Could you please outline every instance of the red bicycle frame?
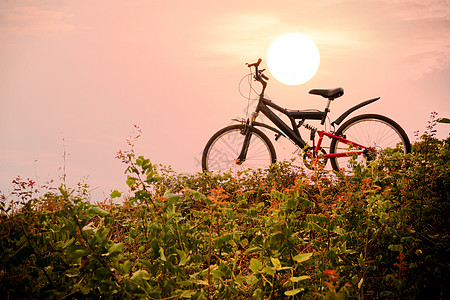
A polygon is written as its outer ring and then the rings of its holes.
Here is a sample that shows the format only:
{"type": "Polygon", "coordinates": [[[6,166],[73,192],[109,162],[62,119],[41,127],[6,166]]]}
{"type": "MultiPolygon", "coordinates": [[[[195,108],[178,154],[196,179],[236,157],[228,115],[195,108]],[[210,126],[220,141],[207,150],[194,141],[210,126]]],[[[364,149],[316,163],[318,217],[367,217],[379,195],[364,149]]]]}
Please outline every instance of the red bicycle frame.
{"type": "Polygon", "coordinates": [[[375,149],[371,147],[367,147],[357,143],[351,141],[339,136],[321,130],[316,132],[319,136],[319,139],[314,151],[315,157],[319,157],[319,149],[321,149],[321,145],[323,140],[323,137],[326,136],[331,139],[335,138],[336,139],[348,145],[351,145],[362,150],[348,151],[340,153],[321,154],[321,157],[325,159],[334,158],[345,157],[350,156],[354,154],[360,155],[368,152],[369,151],[373,152],[376,150],[375,149]]]}

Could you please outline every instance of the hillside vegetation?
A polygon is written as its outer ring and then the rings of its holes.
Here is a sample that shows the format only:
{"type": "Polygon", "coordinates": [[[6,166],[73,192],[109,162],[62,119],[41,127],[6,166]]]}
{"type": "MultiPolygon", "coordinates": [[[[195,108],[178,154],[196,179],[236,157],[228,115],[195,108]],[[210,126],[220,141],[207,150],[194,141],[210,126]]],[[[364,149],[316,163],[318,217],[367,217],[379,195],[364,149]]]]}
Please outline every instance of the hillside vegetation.
{"type": "Polygon", "coordinates": [[[137,299],[327,299],[449,299],[449,242],[450,139],[440,141],[426,134],[419,142],[414,143],[412,153],[404,156],[392,151],[366,167],[356,166],[352,175],[329,173],[322,170],[307,174],[285,162],[274,165],[270,169],[243,173],[236,177],[227,174],[216,176],[201,173],[190,176],[177,174],[169,169],[154,164],[131,150],[118,154],[126,165],[127,183],[132,192],[123,196],[115,190],[110,198],[122,198],[119,205],[109,200],[91,205],[85,188],[71,189],[62,186],[58,189],[47,189],[45,195],[36,194],[35,182],[16,179],[13,195],[2,196],[0,230],[0,294],[9,299],[100,299],[137,299]],[[12,198],[16,199],[16,206],[7,205],[12,198]]]}

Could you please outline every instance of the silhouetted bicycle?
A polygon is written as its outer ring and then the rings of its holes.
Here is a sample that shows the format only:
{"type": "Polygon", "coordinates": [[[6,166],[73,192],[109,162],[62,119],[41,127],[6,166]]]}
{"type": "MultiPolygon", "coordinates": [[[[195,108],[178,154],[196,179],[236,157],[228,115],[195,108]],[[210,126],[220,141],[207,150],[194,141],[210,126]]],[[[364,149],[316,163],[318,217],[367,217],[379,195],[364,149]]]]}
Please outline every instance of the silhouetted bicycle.
{"type": "Polygon", "coordinates": [[[351,170],[353,163],[364,163],[377,158],[383,149],[392,148],[405,153],[410,152],[411,148],[407,134],[396,122],[384,116],[376,114],[365,114],[356,116],[346,121],[335,131],[335,126],[339,126],[351,113],[360,108],[381,99],[379,97],[365,101],[349,109],[331,123],[331,132],[320,130],[304,122],[308,120],[320,120],[323,126],[328,115],[331,102],[344,94],[344,90],[340,88],[328,89],[313,89],[308,93],[321,96],[329,100],[324,111],[314,110],[295,110],[285,109],[263,97],[269,77],[263,74],[264,69],[259,70],[259,66],[262,60],[260,58],[256,63],[246,64],[250,69],[254,67],[255,73],[250,72],[254,79],[262,84],[262,89],[259,95],[258,103],[250,118],[242,120],[237,120],[240,124],[231,125],[220,130],[212,136],[205,146],[202,157],[202,171],[216,172],[229,171],[243,171],[247,169],[265,168],[276,162],[276,154],[274,146],[270,140],[258,127],[272,130],[275,134],[275,141],[282,137],[286,137],[303,150],[303,160],[306,167],[312,168],[312,160],[323,166],[330,160],[333,169],[337,171],[341,169],[351,170]],[[299,131],[300,126],[310,130],[310,138],[313,146],[307,144],[302,138],[299,131]],[[255,120],[261,111],[277,128],[255,120]],[[328,154],[322,146],[324,136],[331,140],[328,154]],[[273,110],[277,111],[287,116],[291,124],[286,124],[273,110]],[[318,135],[317,145],[315,142],[318,135]]]}

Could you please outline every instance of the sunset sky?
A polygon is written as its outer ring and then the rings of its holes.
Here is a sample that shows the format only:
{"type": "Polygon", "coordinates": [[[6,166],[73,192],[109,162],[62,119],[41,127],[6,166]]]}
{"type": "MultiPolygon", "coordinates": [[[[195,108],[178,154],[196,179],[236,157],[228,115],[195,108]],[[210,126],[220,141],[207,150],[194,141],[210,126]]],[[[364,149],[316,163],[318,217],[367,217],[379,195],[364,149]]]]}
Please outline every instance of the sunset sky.
{"type": "MultiPolygon", "coordinates": [[[[413,142],[415,130],[424,131],[431,112],[436,111],[442,117],[450,117],[450,2],[446,0],[410,0],[232,1],[108,0],[45,1],[33,0],[0,0],[0,191],[7,192],[15,176],[28,177],[42,184],[51,179],[58,179],[64,166],[63,153],[67,152],[65,166],[68,182],[73,185],[82,180],[90,184],[94,198],[99,201],[113,189],[125,190],[124,165],[114,157],[118,151],[127,149],[126,141],[136,124],[143,132],[136,144],[136,152],[149,158],[154,163],[172,166],[178,173],[192,173],[200,171],[201,152],[210,136],[219,129],[230,124],[233,117],[245,117],[246,100],[240,96],[238,86],[240,79],[249,72],[245,62],[254,62],[260,57],[265,61],[267,51],[272,41],[283,33],[296,32],[306,35],[315,42],[320,52],[321,62],[317,73],[309,82],[296,86],[287,86],[271,78],[266,94],[281,106],[289,108],[324,108],[325,100],[308,94],[309,89],[343,87],[346,93],[331,105],[331,120],[335,119],[348,108],[370,98],[381,96],[381,100],[358,111],[383,114],[397,121],[407,132],[413,142]]],[[[448,136],[450,128],[446,123],[437,126],[439,138],[448,136]]]]}

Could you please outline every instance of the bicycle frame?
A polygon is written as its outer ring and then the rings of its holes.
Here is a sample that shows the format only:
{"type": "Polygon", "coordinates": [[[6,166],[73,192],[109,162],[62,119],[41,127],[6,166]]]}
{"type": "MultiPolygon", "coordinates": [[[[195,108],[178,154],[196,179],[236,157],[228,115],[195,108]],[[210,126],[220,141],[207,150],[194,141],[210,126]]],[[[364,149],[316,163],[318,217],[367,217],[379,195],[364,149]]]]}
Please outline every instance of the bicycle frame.
{"type": "MultiPolygon", "coordinates": [[[[272,130],[280,134],[280,131],[268,125],[261,123],[255,121],[257,114],[261,112],[298,146],[303,149],[309,145],[302,139],[296,123],[296,118],[291,116],[297,112],[291,112],[262,97],[260,99],[253,118],[249,125],[252,126],[261,126],[272,130]],[[269,107],[281,112],[289,118],[292,128],[290,127],[273,112],[269,107]]],[[[316,131],[319,137],[318,143],[314,150],[314,153],[317,158],[324,136],[325,136],[331,139],[337,139],[341,142],[361,149],[362,150],[348,151],[342,153],[324,154],[320,156],[326,159],[334,157],[343,157],[354,154],[360,155],[369,151],[374,151],[373,148],[364,146],[328,132],[321,130],[320,131],[316,131]]],[[[301,118],[301,122],[308,119],[311,120],[316,120],[323,119],[327,115],[326,110],[323,112],[305,112],[310,114],[309,118],[301,118]]]]}
{"type": "MultiPolygon", "coordinates": [[[[258,102],[256,109],[251,119],[246,121],[248,126],[260,126],[271,130],[277,133],[277,135],[282,135],[286,136],[294,142],[299,148],[304,149],[310,147],[302,138],[298,129],[301,126],[296,124],[296,120],[300,120],[301,125],[306,120],[322,120],[322,125],[329,111],[330,100],[328,100],[327,108],[323,111],[302,112],[300,111],[290,111],[279,106],[261,95],[258,102]],[[257,115],[262,112],[279,130],[267,124],[256,122],[257,115]],[[270,109],[272,108],[287,116],[291,123],[291,126],[288,125],[270,109]]],[[[324,154],[320,153],[320,157],[324,159],[344,157],[354,155],[352,154],[360,155],[376,151],[371,147],[367,147],[358,143],[349,140],[343,137],[321,130],[310,129],[317,133],[319,137],[316,148],[314,146],[313,157],[319,157],[319,151],[325,136],[331,139],[336,139],[343,143],[357,148],[359,150],[347,151],[340,153],[324,154]]],[[[345,112],[337,119],[330,124],[334,125],[339,125],[351,112],[375,101],[380,97],[363,102],[351,108],[345,112]]],[[[238,158],[239,163],[245,161],[250,137],[248,133],[244,141],[243,148],[238,158]]]]}
{"type": "Polygon", "coordinates": [[[362,150],[348,151],[340,153],[325,154],[321,154],[320,157],[324,158],[325,159],[332,158],[336,158],[350,156],[354,154],[360,155],[375,151],[375,149],[371,147],[366,147],[360,144],[351,141],[344,138],[321,130],[322,131],[317,131],[319,138],[317,145],[317,146],[314,150],[314,157],[319,157],[319,151],[324,136],[326,136],[331,139],[335,138],[336,139],[348,145],[350,145],[362,150]]]}
{"type": "MultiPolygon", "coordinates": [[[[303,149],[307,144],[301,137],[300,133],[296,124],[296,120],[291,116],[287,110],[266,99],[261,97],[256,108],[255,112],[256,116],[261,112],[287,136],[298,146],[303,149]],[[273,112],[269,107],[271,107],[287,116],[291,122],[292,128],[290,127],[273,112]]],[[[253,121],[250,125],[254,124],[257,126],[261,124],[255,123],[254,120],[257,117],[252,117],[253,121]]],[[[266,125],[265,127],[273,130],[270,126],[266,125]]]]}

